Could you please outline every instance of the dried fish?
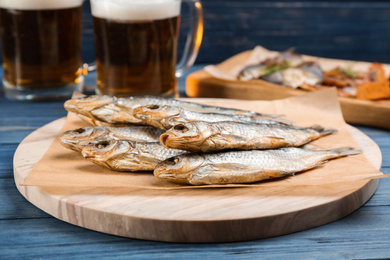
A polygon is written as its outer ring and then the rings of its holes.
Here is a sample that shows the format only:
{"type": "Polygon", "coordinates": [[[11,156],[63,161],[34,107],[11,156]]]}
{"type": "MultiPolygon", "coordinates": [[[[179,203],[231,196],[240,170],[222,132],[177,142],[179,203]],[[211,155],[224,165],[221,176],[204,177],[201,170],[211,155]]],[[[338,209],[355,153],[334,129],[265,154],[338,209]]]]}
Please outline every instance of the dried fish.
{"type": "Polygon", "coordinates": [[[134,108],[147,105],[162,105],[177,106],[192,111],[202,113],[235,114],[262,119],[272,119],[280,117],[280,115],[264,114],[251,111],[213,106],[199,104],[180,100],[149,96],[122,98],[118,98],[106,96],[99,96],[95,95],[90,97],[71,99],[66,101],[64,106],[68,111],[83,115],[93,119],[111,123],[140,123],[137,119],[132,116],[134,108]]]}
{"type": "Polygon", "coordinates": [[[297,88],[304,84],[313,85],[321,84],[323,80],[322,71],[316,63],[312,63],[308,64],[304,64],[299,67],[294,67],[296,68],[291,67],[284,70],[278,71],[263,77],[264,80],[277,84],[288,86],[293,88],[297,88]]]}
{"type": "Polygon", "coordinates": [[[259,113],[252,111],[230,108],[200,104],[181,100],[164,98],[160,97],[150,96],[146,96],[142,97],[118,98],[115,102],[116,104],[130,108],[135,108],[139,106],[152,105],[164,105],[180,107],[187,110],[195,112],[204,113],[232,114],[257,118],[263,119],[267,119],[279,118],[281,115],[267,114],[259,113]]]}
{"type": "Polygon", "coordinates": [[[186,153],[186,151],[165,148],[159,143],[138,143],[130,141],[122,140],[106,139],[108,140],[102,140],[89,144],[82,149],[82,155],[86,158],[99,165],[115,171],[152,171],[158,163],[171,157],[186,153]]]}
{"type": "Polygon", "coordinates": [[[107,105],[103,106],[95,109],[90,112],[93,116],[93,117],[100,121],[105,122],[112,124],[122,123],[126,123],[143,124],[142,120],[139,119],[133,116],[133,108],[129,108],[121,105],[115,104],[109,104],[107,105]]]}
{"type": "Polygon", "coordinates": [[[94,118],[90,112],[98,107],[100,107],[111,103],[114,102],[114,98],[110,96],[105,95],[101,96],[95,95],[94,95],[86,97],[69,99],[64,104],[65,109],[68,111],[72,112],[86,116],[90,118],[94,118]]]}
{"type": "Polygon", "coordinates": [[[107,139],[111,139],[126,140],[138,142],[158,142],[160,135],[164,132],[160,129],[149,126],[116,127],[104,126],[97,126],[95,127],[85,127],[67,131],[61,134],[59,138],[60,143],[65,147],[76,151],[80,151],[87,145],[97,140],[102,138],[107,139]]]}
{"type": "Polygon", "coordinates": [[[240,80],[247,81],[254,79],[258,79],[265,75],[266,73],[266,66],[262,64],[253,64],[255,65],[250,65],[241,70],[238,76],[239,81],[240,80]]]}
{"type": "Polygon", "coordinates": [[[335,133],[336,129],[324,128],[317,125],[309,128],[278,124],[273,125],[267,124],[259,124],[235,122],[226,121],[210,123],[209,122],[195,121],[196,122],[179,123],[161,135],[160,141],[165,147],[185,150],[195,152],[210,152],[231,149],[249,150],[254,149],[268,149],[284,147],[295,147],[303,145],[322,136],[335,133]]]}
{"type": "Polygon", "coordinates": [[[182,108],[169,106],[165,105],[150,105],[134,108],[133,115],[137,118],[150,125],[163,129],[169,129],[175,125],[179,123],[195,121],[215,122],[226,121],[242,122],[264,124],[278,124],[285,123],[285,121],[276,119],[272,120],[267,120],[249,117],[238,115],[234,115],[210,113],[200,113],[187,110],[182,108]]]}
{"type": "Polygon", "coordinates": [[[303,56],[294,52],[292,48],[286,51],[280,53],[276,57],[267,59],[258,64],[251,65],[243,69],[238,75],[238,79],[247,81],[254,79],[261,79],[276,84],[297,88],[305,84],[312,86],[323,83],[323,72],[319,64],[315,62],[304,62],[302,57],[303,56]]]}
{"type": "Polygon", "coordinates": [[[222,153],[200,154],[186,154],[173,157],[166,160],[158,164],[154,171],[154,175],[159,178],[178,183],[195,185],[216,184],[251,183],[269,179],[290,176],[295,174],[321,165],[327,161],[327,160],[361,153],[361,151],[348,147],[339,148],[330,150],[321,150],[315,151],[292,147],[269,150],[234,151],[222,153]]]}

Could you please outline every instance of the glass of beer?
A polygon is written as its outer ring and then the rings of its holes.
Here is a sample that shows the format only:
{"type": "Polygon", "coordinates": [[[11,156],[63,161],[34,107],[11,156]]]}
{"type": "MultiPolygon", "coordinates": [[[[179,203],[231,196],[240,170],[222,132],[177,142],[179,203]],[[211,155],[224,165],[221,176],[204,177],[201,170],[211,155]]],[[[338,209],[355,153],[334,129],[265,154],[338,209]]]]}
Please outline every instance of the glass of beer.
{"type": "Polygon", "coordinates": [[[83,82],[81,54],[82,0],[0,0],[0,30],[3,71],[3,87],[6,97],[19,100],[42,100],[61,99],[70,97],[73,91],[79,89],[83,82]]]}
{"type": "Polygon", "coordinates": [[[193,65],[201,43],[203,30],[202,7],[199,1],[195,0],[183,1],[189,4],[192,24],[187,40],[182,58],[176,66],[177,46],[182,0],[177,0],[91,0],[91,8],[94,21],[94,28],[97,74],[97,93],[121,97],[141,95],[151,95],[167,97],[177,96],[177,77],[183,75],[187,69],[193,65]]]}

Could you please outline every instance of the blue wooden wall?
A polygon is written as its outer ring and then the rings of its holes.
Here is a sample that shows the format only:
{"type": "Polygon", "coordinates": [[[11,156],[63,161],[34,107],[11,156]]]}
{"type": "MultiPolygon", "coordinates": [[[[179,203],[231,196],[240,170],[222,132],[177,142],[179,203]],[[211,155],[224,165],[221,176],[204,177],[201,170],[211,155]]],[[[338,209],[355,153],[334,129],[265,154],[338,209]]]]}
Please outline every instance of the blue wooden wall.
{"type": "MultiPolygon", "coordinates": [[[[390,63],[390,1],[287,1],[237,0],[203,0],[205,25],[204,38],[198,58],[196,63],[218,63],[235,54],[250,49],[259,44],[274,50],[284,50],[294,46],[298,52],[323,57],[390,63]]],[[[85,1],[83,23],[84,28],[83,45],[83,57],[86,62],[94,60],[92,21],[90,13],[89,1],[85,1]]],[[[187,30],[188,19],[183,15],[183,31],[187,30]]],[[[181,36],[181,46],[184,36],[184,31],[181,36]]]]}
{"type": "MultiPolygon", "coordinates": [[[[305,54],[333,58],[382,62],[390,64],[390,1],[288,1],[238,0],[203,0],[204,12],[204,39],[196,63],[218,63],[235,54],[250,49],[259,44],[274,50],[283,50],[295,46],[297,51],[305,54]]],[[[84,42],[85,46],[84,55],[86,60],[93,60],[94,55],[91,48],[86,46],[93,46],[92,29],[92,24],[90,16],[89,0],[85,4],[84,31],[85,29],[84,42]]],[[[182,44],[188,21],[185,15],[183,15],[182,22],[181,44],[182,44]]],[[[183,4],[183,12],[185,13],[186,8],[183,4]]]]}

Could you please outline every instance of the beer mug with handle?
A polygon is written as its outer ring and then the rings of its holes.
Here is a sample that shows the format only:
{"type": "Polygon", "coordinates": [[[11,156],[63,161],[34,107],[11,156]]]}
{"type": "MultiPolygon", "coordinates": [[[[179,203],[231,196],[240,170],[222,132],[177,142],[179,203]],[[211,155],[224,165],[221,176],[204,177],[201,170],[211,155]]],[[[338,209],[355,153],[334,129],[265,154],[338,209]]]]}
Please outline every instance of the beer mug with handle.
{"type": "Polygon", "coordinates": [[[0,33],[3,69],[3,89],[6,97],[19,100],[47,100],[69,98],[74,90],[78,90],[83,84],[84,78],[82,74],[81,47],[82,21],[82,8],[83,0],[0,0],[0,33]]]}
{"type": "Polygon", "coordinates": [[[194,0],[184,0],[182,1],[190,6],[191,26],[182,58],[176,66],[178,35],[179,31],[180,15],[182,0],[95,0],[91,0],[91,9],[94,22],[94,28],[97,74],[97,93],[121,97],[139,95],[152,95],[168,97],[177,96],[177,77],[182,76],[194,63],[201,43],[203,30],[202,9],[200,1],[194,0]]]}

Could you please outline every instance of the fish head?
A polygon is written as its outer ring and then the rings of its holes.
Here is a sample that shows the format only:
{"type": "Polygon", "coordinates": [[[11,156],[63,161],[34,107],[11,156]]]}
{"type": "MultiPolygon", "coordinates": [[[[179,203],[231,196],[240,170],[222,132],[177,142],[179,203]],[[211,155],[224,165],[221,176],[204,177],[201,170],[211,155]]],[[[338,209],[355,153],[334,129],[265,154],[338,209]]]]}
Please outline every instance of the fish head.
{"type": "Polygon", "coordinates": [[[147,106],[142,106],[135,108],[134,107],[134,112],[133,112],[135,117],[141,119],[152,117],[158,119],[162,120],[161,119],[173,116],[180,114],[180,110],[179,108],[166,105],[145,105],[147,106]]]}
{"type": "Polygon", "coordinates": [[[98,107],[106,105],[111,103],[114,99],[113,97],[105,95],[101,96],[97,95],[93,95],[91,96],[79,98],[74,98],[66,101],[64,104],[65,109],[68,111],[80,114],[87,116],[91,116],[90,110],[91,111],[98,107]]]}
{"type": "Polygon", "coordinates": [[[113,104],[108,104],[106,105],[100,106],[91,110],[91,113],[96,119],[107,122],[107,120],[115,115],[115,113],[119,112],[120,110],[118,107],[113,104]]]}
{"type": "Polygon", "coordinates": [[[109,132],[106,128],[102,127],[84,127],[76,129],[67,131],[61,134],[59,138],[60,143],[64,146],[70,149],[77,151],[81,151],[83,147],[90,143],[91,142],[99,138],[101,138],[109,134],[109,132]]]}
{"type": "Polygon", "coordinates": [[[254,65],[250,65],[246,67],[239,73],[238,78],[239,80],[248,81],[254,79],[258,79],[263,75],[266,68],[263,64],[258,64],[254,65]]]}
{"type": "Polygon", "coordinates": [[[212,124],[205,122],[197,121],[192,122],[187,122],[175,124],[175,125],[160,136],[160,141],[165,147],[169,148],[173,148],[186,150],[197,151],[201,151],[199,147],[204,143],[206,139],[213,135],[213,129],[212,124]]]}
{"type": "Polygon", "coordinates": [[[165,129],[166,128],[162,125],[160,124],[161,120],[174,116],[176,116],[180,114],[180,108],[164,105],[147,105],[145,106],[141,106],[133,109],[133,116],[141,121],[159,128],[165,129]]]}
{"type": "Polygon", "coordinates": [[[124,154],[135,149],[135,144],[129,141],[112,139],[101,139],[93,142],[89,144],[82,149],[82,153],[83,157],[87,159],[91,159],[92,161],[97,162],[106,163],[114,158],[119,157],[124,154]]]}
{"type": "Polygon", "coordinates": [[[92,110],[91,113],[93,117],[103,122],[114,124],[121,123],[136,123],[140,122],[140,120],[134,117],[132,109],[115,103],[116,104],[113,103],[102,106],[101,106],[92,110]]]}
{"type": "Polygon", "coordinates": [[[161,162],[155,167],[154,171],[154,175],[158,178],[167,180],[172,181],[177,183],[190,184],[189,181],[191,177],[192,172],[202,165],[204,161],[204,157],[198,154],[192,154],[190,155],[181,155],[170,158],[161,162]]]}

